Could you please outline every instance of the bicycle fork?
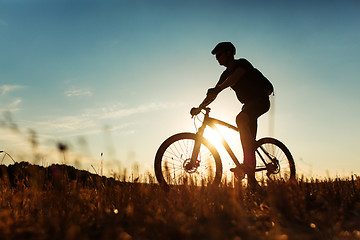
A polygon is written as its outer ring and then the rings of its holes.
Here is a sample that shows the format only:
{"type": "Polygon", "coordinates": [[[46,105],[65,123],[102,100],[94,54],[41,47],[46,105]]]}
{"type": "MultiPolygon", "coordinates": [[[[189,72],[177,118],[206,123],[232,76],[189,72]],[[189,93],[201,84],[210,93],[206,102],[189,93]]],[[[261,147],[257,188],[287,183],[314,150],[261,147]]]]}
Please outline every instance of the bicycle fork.
{"type": "Polygon", "coordinates": [[[193,149],[191,156],[190,162],[186,165],[184,167],[186,171],[190,171],[192,169],[199,167],[201,159],[198,159],[199,154],[200,152],[201,144],[201,140],[203,136],[204,131],[206,126],[204,126],[204,125],[200,127],[196,134],[196,137],[193,149]]]}

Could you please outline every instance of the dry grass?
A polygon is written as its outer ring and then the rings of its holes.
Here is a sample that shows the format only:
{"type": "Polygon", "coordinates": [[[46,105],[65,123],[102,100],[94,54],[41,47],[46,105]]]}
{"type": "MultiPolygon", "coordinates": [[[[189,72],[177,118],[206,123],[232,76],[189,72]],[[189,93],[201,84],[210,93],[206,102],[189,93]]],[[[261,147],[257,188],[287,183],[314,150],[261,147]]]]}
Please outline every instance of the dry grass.
{"type": "Polygon", "coordinates": [[[229,239],[233,240],[248,239],[360,239],[360,179],[355,177],[348,179],[338,179],[322,181],[311,180],[301,180],[291,183],[275,182],[262,187],[263,192],[253,192],[241,186],[199,187],[186,186],[174,187],[166,191],[155,184],[128,183],[105,180],[94,176],[85,180],[78,175],[74,178],[62,172],[56,180],[47,178],[48,174],[31,181],[37,174],[29,175],[17,181],[13,186],[4,173],[0,185],[0,239],[171,239],[229,239]]]}

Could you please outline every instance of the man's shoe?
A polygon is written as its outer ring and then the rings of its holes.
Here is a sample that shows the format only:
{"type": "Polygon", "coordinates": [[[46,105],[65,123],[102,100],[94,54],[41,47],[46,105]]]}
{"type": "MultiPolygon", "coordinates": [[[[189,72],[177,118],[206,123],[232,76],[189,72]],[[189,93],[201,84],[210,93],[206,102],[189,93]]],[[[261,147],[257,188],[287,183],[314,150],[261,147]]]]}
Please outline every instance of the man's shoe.
{"type": "Polygon", "coordinates": [[[235,177],[239,180],[245,179],[244,178],[248,171],[249,170],[247,166],[243,164],[239,164],[241,165],[234,168],[231,168],[230,171],[234,173],[235,177]]]}

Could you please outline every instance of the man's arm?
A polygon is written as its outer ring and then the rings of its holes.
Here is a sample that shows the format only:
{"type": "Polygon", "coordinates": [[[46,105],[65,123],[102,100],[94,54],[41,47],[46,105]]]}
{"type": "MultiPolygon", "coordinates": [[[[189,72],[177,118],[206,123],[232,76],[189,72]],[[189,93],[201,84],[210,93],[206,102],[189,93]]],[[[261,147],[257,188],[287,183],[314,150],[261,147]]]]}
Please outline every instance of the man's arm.
{"type": "Polygon", "coordinates": [[[233,86],[238,82],[241,77],[245,74],[246,70],[242,68],[237,68],[236,71],[227,78],[226,78],[224,82],[215,86],[215,88],[208,89],[207,96],[204,101],[200,104],[199,108],[203,108],[210,104],[211,102],[215,100],[216,96],[223,90],[226,88],[233,86]]]}
{"type": "Polygon", "coordinates": [[[204,109],[207,106],[214,101],[217,96],[218,93],[215,93],[215,91],[216,87],[208,90],[206,98],[203,100],[201,104],[197,107],[192,108],[190,112],[192,116],[199,114],[203,108],[204,109]]]}
{"type": "Polygon", "coordinates": [[[198,108],[194,108],[190,111],[192,111],[191,115],[195,115],[197,114],[203,109],[215,100],[218,94],[224,89],[228,87],[234,86],[241,77],[245,74],[246,70],[242,68],[237,68],[233,74],[232,74],[227,78],[226,78],[224,82],[215,86],[215,88],[212,88],[208,90],[206,98],[203,101],[199,106],[198,108]]]}
{"type": "Polygon", "coordinates": [[[215,100],[217,96],[217,94],[207,94],[206,98],[203,101],[199,106],[200,109],[203,109],[215,100]]]}
{"type": "Polygon", "coordinates": [[[234,73],[229,76],[224,82],[216,86],[216,89],[217,87],[219,92],[220,92],[224,89],[228,87],[234,86],[238,81],[245,73],[246,71],[245,69],[240,67],[241,68],[237,68],[234,73]]]}

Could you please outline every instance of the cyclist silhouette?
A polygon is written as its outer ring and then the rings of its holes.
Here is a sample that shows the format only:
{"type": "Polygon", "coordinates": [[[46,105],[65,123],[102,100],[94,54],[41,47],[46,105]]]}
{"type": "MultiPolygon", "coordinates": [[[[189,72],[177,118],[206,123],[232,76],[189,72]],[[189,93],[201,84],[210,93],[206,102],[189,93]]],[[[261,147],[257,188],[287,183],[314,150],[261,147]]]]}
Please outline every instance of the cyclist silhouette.
{"type": "Polygon", "coordinates": [[[248,178],[248,182],[252,187],[257,186],[255,175],[256,160],[255,155],[255,147],[257,128],[257,118],[268,111],[270,107],[269,95],[273,92],[272,84],[247,60],[243,58],[235,59],[236,50],[234,46],[231,42],[220,42],[211,52],[216,58],[220,65],[227,68],[221,75],[219,80],[214,88],[208,89],[207,96],[198,108],[194,108],[190,111],[192,115],[198,114],[201,110],[214,101],[217,95],[224,89],[230,87],[234,90],[238,99],[243,105],[241,111],[236,118],[236,123],[240,133],[240,138],[243,149],[243,154],[244,160],[240,167],[230,169],[238,179],[243,179],[247,173],[248,178]]]}

